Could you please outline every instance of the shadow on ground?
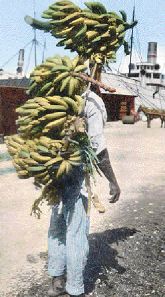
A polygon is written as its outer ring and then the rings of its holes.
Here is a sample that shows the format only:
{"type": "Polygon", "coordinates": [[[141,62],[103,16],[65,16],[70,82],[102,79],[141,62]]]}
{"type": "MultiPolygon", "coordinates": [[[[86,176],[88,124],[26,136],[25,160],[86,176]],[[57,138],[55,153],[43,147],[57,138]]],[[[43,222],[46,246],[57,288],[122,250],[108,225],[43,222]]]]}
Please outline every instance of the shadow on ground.
{"type": "MultiPolygon", "coordinates": [[[[114,243],[119,244],[120,241],[125,241],[130,236],[136,233],[138,231],[135,229],[131,229],[124,227],[123,228],[119,228],[111,230],[107,230],[101,233],[92,234],[89,236],[89,240],[90,250],[87,264],[85,274],[85,286],[88,293],[94,290],[96,281],[100,278],[100,282],[104,282],[107,286],[108,291],[111,287],[109,281],[106,275],[106,270],[110,271],[111,270],[120,274],[122,274],[125,272],[125,268],[118,264],[118,251],[111,247],[111,244],[114,243]]],[[[41,280],[36,282],[37,280],[31,281],[30,289],[28,291],[23,290],[15,296],[19,297],[43,297],[47,296],[47,292],[49,284],[49,281],[47,275],[47,262],[45,265],[45,272],[44,276],[41,280]]],[[[45,261],[47,261],[47,253],[41,253],[40,258],[45,261]]],[[[28,257],[28,262],[35,262],[35,259],[28,257]]]]}
{"type": "Polygon", "coordinates": [[[89,240],[90,246],[90,250],[87,264],[85,274],[85,280],[86,292],[90,292],[94,290],[96,281],[101,283],[102,281],[110,290],[111,286],[107,277],[107,271],[118,272],[116,273],[123,274],[126,270],[126,268],[122,266],[118,263],[118,254],[117,250],[111,247],[112,242],[118,245],[120,241],[125,241],[128,237],[132,236],[138,231],[134,228],[130,229],[126,227],[122,227],[124,228],[119,228],[111,230],[107,230],[101,233],[91,234],[89,240]]]}

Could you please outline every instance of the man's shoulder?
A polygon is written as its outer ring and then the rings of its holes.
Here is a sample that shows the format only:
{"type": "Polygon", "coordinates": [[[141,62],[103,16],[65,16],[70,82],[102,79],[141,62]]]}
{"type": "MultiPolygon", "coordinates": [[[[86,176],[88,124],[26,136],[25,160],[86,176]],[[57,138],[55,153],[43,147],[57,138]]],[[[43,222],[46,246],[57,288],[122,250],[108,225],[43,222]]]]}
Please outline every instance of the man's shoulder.
{"type": "Polygon", "coordinates": [[[92,105],[96,105],[96,104],[101,106],[105,104],[104,103],[101,97],[92,91],[89,91],[86,95],[86,103],[92,105]]]}

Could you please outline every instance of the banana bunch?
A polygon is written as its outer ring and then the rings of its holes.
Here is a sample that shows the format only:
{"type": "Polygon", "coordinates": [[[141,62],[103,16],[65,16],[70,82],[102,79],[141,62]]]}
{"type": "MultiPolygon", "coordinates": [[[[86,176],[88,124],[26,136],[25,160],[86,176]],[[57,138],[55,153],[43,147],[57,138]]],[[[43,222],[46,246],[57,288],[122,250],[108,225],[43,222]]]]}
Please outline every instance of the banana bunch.
{"type": "MultiPolygon", "coordinates": [[[[85,58],[91,58],[91,55],[100,54],[101,56],[102,63],[104,63],[106,59],[111,60],[115,59],[116,52],[122,44],[124,47],[125,53],[129,54],[127,41],[124,40],[126,31],[136,25],[137,21],[130,24],[127,21],[127,15],[123,10],[118,14],[112,11],[108,12],[102,3],[98,2],[84,2],[88,9],[81,9],[71,1],[58,1],[49,6],[47,10],[43,12],[42,17],[48,19],[51,27],[49,31],[54,37],[62,39],[57,44],[57,46],[64,46],[65,49],[70,49],[71,51],[75,51],[81,56],[85,58]]],[[[36,27],[35,23],[32,22],[31,26],[36,27]]]]}
{"type": "Polygon", "coordinates": [[[67,56],[62,57],[57,55],[52,58],[48,58],[45,62],[38,66],[33,71],[30,76],[31,82],[29,89],[29,94],[32,96],[47,96],[56,94],[72,96],[76,94],[80,94],[85,86],[84,81],[79,78],[72,76],[72,73],[78,73],[86,71],[86,66],[82,62],[79,56],[74,57],[76,58],[71,59],[67,56]]]}
{"type": "Polygon", "coordinates": [[[81,96],[77,95],[73,97],[65,96],[61,96],[55,95],[57,96],[35,97],[26,101],[26,103],[20,107],[15,110],[19,114],[18,119],[16,122],[18,127],[18,131],[22,137],[26,138],[37,137],[43,134],[50,134],[54,133],[54,135],[58,136],[60,127],[61,129],[68,120],[72,119],[73,115],[76,116],[80,115],[83,110],[84,106],[84,101],[81,96]]]}
{"type": "Polygon", "coordinates": [[[69,174],[73,166],[81,166],[81,153],[79,149],[76,149],[71,145],[68,152],[68,142],[66,146],[65,140],[52,140],[51,138],[44,136],[31,140],[24,141],[19,135],[14,135],[7,138],[7,145],[9,153],[13,156],[13,164],[20,178],[25,178],[34,177],[35,183],[37,184],[44,185],[51,181],[55,181],[60,178],[64,174],[69,174]]]}
{"type": "Polygon", "coordinates": [[[79,116],[72,116],[74,117],[70,117],[70,119],[69,119],[65,122],[63,130],[62,130],[60,135],[66,137],[64,136],[71,138],[69,139],[73,139],[74,136],[78,133],[85,133],[86,131],[86,123],[84,118],[79,116]]]}

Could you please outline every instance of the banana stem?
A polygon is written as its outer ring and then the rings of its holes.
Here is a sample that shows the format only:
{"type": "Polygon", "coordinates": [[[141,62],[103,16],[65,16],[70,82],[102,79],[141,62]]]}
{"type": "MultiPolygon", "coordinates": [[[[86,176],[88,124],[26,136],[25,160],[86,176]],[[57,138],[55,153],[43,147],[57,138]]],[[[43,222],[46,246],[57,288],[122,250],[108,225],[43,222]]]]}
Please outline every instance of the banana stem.
{"type": "MultiPolygon", "coordinates": [[[[95,63],[94,68],[93,67],[91,78],[93,79],[94,78],[97,67],[97,63],[95,63]]],[[[87,88],[87,93],[89,91],[92,83],[90,81],[87,88]]]]}
{"type": "Polygon", "coordinates": [[[97,80],[96,80],[93,78],[88,76],[88,75],[80,73],[71,72],[70,74],[74,77],[78,77],[84,80],[89,83],[91,83],[98,86],[103,89],[111,93],[117,92],[116,91],[116,89],[114,88],[109,87],[101,82],[97,80]]]}

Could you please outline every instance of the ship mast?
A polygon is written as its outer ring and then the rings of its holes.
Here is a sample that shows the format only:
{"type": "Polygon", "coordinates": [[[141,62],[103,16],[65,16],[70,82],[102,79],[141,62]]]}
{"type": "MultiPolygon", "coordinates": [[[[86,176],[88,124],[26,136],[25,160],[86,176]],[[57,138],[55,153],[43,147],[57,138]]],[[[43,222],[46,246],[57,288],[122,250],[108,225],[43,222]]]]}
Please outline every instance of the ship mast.
{"type": "MultiPolygon", "coordinates": [[[[132,27],[131,39],[131,43],[130,56],[129,71],[128,75],[130,78],[131,73],[132,61],[132,55],[133,45],[134,31],[134,27],[132,27]]],[[[135,3],[133,9],[133,13],[132,22],[136,21],[135,20],[135,3]]]]}
{"type": "MultiPolygon", "coordinates": [[[[35,68],[37,65],[37,37],[36,30],[34,27],[33,31],[34,29],[34,36],[33,40],[34,48],[34,58],[35,68]]],[[[34,19],[36,16],[35,1],[36,0],[33,0],[34,14],[34,19]]]]}

